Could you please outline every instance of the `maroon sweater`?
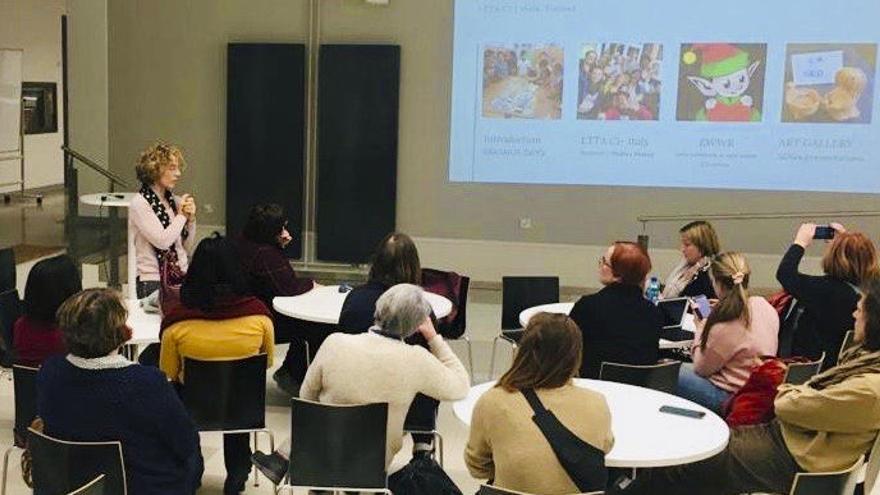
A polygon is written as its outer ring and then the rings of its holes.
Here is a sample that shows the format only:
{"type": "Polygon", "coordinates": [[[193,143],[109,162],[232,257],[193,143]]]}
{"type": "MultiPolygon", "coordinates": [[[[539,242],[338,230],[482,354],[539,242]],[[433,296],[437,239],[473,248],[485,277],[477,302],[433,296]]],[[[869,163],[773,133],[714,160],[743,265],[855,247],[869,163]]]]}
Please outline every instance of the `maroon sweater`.
{"type": "Polygon", "coordinates": [[[298,278],[281,249],[276,246],[267,244],[258,244],[240,237],[236,241],[237,250],[244,270],[248,277],[252,294],[261,300],[267,307],[272,308],[272,298],[279,296],[295,296],[309,291],[313,286],[313,280],[306,278],[298,278]]]}
{"type": "Polygon", "coordinates": [[[26,366],[37,367],[41,366],[44,360],[52,355],[65,354],[66,350],[60,329],[53,323],[45,323],[22,316],[15,323],[13,329],[14,334],[13,341],[13,346],[15,357],[15,363],[26,366]]]}

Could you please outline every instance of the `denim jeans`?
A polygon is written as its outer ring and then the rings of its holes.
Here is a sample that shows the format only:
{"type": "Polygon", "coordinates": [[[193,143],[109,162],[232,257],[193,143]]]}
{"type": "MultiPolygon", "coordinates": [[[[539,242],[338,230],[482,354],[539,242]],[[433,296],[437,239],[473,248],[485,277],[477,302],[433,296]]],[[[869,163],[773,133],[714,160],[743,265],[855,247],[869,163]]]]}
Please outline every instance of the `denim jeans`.
{"type": "Polygon", "coordinates": [[[709,380],[697,374],[692,363],[683,363],[680,369],[678,385],[678,395],[683,398],[687,399],[703,406],[711,410],[717,414],[721,415],[723,403],[730,397],[731,393],[724,390],[716,386],[709,380]]]}

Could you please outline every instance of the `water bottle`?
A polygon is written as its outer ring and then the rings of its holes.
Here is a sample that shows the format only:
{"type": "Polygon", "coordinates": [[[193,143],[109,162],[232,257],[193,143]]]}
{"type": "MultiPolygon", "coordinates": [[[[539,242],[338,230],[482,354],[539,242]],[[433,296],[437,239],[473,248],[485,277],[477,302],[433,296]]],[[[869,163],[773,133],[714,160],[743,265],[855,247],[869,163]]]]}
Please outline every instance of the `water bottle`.
{"type": "Polygon", "coordinates": [[[658,302],[660,295],[660,286],[659,281],[657,277],[652,276],[648,284],[645,295],[648,300],[655,304],[658,302]]]}

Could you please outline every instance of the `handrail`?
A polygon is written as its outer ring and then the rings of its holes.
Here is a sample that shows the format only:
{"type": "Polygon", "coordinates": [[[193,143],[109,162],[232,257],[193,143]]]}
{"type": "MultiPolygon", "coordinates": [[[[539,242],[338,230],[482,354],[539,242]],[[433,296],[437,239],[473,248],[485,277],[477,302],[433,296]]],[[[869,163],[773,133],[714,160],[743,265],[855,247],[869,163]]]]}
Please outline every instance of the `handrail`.
{"type": "Polygon", "coordinates": [[[791,219],[830,218],[863,217],[880,217],[880,211],[832,211],[812,212],[808,211],[794,212],[767,212],[716,214],[660,215],[645,215],[637,217],[637,221],[642,223],[642,229],[646,229],[647,223],[654,222],[681,221],[706,220],[744,220],[767,219],[791,219]]]}
{"type": "Polygon", "coordinates": [[[121,186],[127,189],[132,188],[126,181],[98,164],[80,153],[62,144],[61,148],[66,154],[71,156],[106,178],[113,184],[121,186]]]}

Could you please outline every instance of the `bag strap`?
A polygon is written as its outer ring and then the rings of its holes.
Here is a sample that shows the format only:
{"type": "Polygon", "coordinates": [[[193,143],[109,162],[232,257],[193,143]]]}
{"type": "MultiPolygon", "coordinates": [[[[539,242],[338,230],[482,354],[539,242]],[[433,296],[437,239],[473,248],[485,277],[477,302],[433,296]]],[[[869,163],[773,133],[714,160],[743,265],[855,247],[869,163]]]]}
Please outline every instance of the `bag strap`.
{"type": "Polygon", "coordinates": [[[546,414],[548,411],[538,397],[536,393],[533,389],[523,389],[521,391],[530,405],[533,410],[536,414],[546,414]]]}

